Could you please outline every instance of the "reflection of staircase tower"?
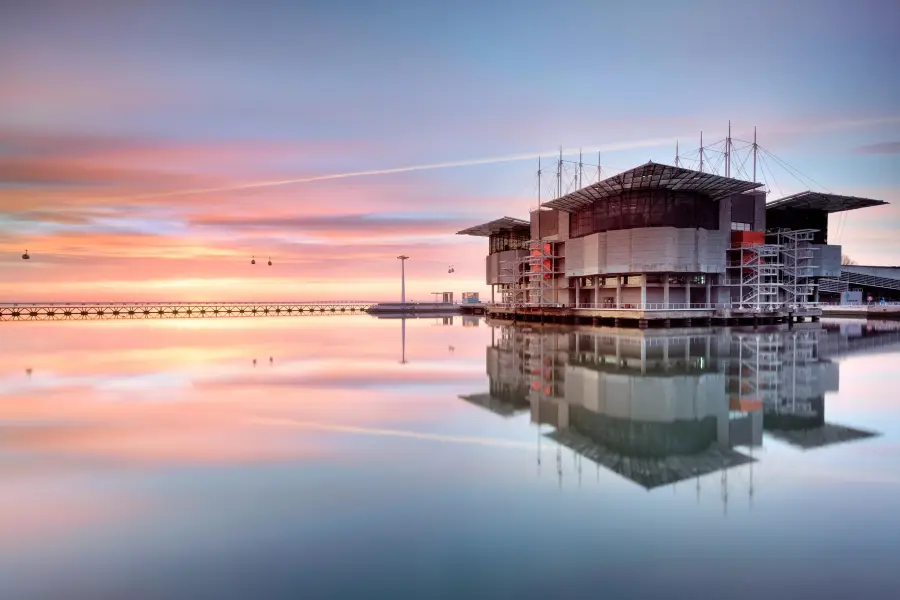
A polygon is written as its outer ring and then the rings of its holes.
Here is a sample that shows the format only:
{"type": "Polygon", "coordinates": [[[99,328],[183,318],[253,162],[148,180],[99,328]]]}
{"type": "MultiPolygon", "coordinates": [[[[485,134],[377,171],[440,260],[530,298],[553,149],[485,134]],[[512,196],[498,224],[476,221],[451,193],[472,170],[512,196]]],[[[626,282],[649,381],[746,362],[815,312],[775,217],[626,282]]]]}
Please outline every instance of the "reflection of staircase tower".
{"type": "Polygon", "coordinates": [[[756,333],[750,334],[738,333],[732,336],[737,345],[737,363],[729,372],[730,407],[731,411],[744,410],[759,410],[773,402],[777,401],[782,378],[780,354],[782,346],[781,335],[776,333],[756,333]]]}
{"type": "Polygon", "coordinates": [[[550,334],[537,332],[524,334],[524,369],[528,380],[530,397],[537,401],[564,395],[563,385],[564,381],[563,369],[565,361],[560,359],[560,352],[564,351],[556,334],[550,334]]]}
{"type": "Polygon", "coordinates": [[[781,385],[781,393],[777,401],[769,406],[774,412],[798,415],[814,416],[816,411],[812,401],[821,396],[817,379],[818,371],[818,332],[814,330],[800,330],[794,332],[786,339],[782,350],[783,374],[781,385]]]}

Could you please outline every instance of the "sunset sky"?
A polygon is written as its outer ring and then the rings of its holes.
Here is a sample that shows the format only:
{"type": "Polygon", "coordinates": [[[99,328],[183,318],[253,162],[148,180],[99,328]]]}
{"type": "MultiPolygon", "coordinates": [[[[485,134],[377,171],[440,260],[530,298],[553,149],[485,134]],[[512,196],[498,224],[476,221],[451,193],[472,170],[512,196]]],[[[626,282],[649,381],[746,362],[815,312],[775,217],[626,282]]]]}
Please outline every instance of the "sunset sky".
{"type": "MultiPolygon", "coordinates": [[[[607,174],[651,160],[673,162],[677,138],[683,151],[722,137],[731,118],[734,136],[748,140],[755,124],[762,145],[827,190],[893,202],[832,220],[831,239],[862,264],[900,264],[900,8],[894,0],[615,2],[355,2],[35,0],[0,4],[0,300],[231,299],[261,300],[384,299],[399,297],[399,254],[407,254],[407,295],[425,301],[433,290],[484,291],[485,239],[454,236],[458,229],[504,215],[523,217],[536,205],[537,155],[552,161],[554,148],[591,148],[591,163],[600,147],[607,174]],[[19,259],[26,247],[33,259],[19,259]]],[[[766,179],[772,199],[811,187],[776,168],[766,179]]]]}

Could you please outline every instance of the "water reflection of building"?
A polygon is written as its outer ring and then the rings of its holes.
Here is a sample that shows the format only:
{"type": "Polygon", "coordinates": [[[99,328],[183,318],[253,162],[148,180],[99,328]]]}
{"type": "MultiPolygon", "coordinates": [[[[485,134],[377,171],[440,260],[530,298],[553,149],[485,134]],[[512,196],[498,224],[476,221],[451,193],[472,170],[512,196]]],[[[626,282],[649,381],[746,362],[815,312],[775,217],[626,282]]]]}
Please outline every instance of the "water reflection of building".
{"type": "MultiPolygon", "coordinates": [[[[847,346],[847,334],[826,324],[778,330],[692,329],[647,331],[597,328],[500,327],[486,353],[490,393],[465,398],[506,417],[529,412],[532,423],[553,426],[553,431],[542,436],[649,489],[754,462],[753,448],[762,445],[763,432],[806,449],[868,437],[874,433],[825,422],[825,394],[838,388],[838,364],[828,359],[847,346]]],[[[869,336],[866,347],[900,342],[900,329],[869,336]]]]}

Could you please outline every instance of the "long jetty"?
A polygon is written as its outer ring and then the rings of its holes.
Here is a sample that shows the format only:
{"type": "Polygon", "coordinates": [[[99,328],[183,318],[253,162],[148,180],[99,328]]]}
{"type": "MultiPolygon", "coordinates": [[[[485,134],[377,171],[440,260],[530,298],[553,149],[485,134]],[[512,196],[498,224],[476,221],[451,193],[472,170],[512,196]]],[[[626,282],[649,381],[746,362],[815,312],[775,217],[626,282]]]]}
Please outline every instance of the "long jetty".
{"type": "Polygon", "coordinates": [[[332,315],[365,313],[377,303],[361,301],[316,301],[311,302],[76,302],[0,303],[0,321],[27,320],[66,320],[166,318],[241,317],[307,315],[332,315]]]}

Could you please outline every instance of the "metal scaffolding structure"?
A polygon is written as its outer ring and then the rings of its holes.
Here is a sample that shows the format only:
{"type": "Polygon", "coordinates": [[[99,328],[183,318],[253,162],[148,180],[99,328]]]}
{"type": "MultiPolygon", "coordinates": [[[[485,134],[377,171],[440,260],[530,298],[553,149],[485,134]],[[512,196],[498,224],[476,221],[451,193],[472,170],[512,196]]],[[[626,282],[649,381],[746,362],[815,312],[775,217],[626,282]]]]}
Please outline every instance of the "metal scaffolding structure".
{"type": "Polygon", "coordinates": [[[774,244],[757,244],[743,243],[727,249],[728,258],[726,265],[728,274],[726,280],[727,284],[737,291],[737,296],[732,295],[732,306],[737,309],[758,312],[770,312],[778,309],[779,304],[779,282],[782,265],[779,261],[780,247],[774,244]]]}
{"type": "Polygon", "coordinates": [[[501,302],[505,305],[510,306],[524,306],[528,303],[524,272],[525,266],[525,261],[521,258],[512,261],[506,260],[500,262],[498,276],[500,283],[501,302]]]}
{"type": "Polygon", "coordinates": [[[528,254],[511,261],[500,262],[501,300],[505,305],[520,307],[532,307],[551,306],[556,304],[555,293],[559,273],[556,251],[556,243],[532,239],[528,244],[528,254]]]}
{"type": "Polygon", "coordinates": [[[529,244],[529,252],[523,260],[526,262],[525,269],[528,305],[537,307],[552,305],[556,303],[554,292],[556,285],[558,258],[555,252],[556,243],[539,240],[532,240],[529,244]]]}
{"type": "Polygon", "coordinates": [[[777,242],[781,249],[780,255],[782,264],[780,287],[783,293],[783,304],[789,308],[802,308],[808,305],[811,297],[815,294],[816,286],[813,280],[815,269],[813,262],[815,247],[812,243],[815,234],[818,230],[811,229],[793,230],[782,229],[775,232],[777,242]]]}

